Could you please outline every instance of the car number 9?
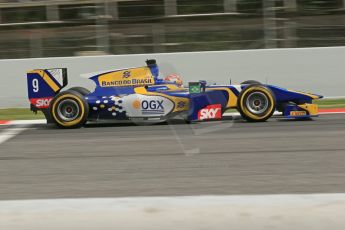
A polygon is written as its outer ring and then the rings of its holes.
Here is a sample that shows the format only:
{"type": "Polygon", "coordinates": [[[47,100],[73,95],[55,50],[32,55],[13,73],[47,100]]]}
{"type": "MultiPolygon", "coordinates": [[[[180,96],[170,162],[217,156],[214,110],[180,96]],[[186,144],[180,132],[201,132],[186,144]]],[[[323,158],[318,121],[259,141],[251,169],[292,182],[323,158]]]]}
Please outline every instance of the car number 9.
{"type": "Polygon", "coordinates": [[[38,79],[33,79],[32,82],[33,92],[37,93],[39,90],[39,84],[38,79]]]}

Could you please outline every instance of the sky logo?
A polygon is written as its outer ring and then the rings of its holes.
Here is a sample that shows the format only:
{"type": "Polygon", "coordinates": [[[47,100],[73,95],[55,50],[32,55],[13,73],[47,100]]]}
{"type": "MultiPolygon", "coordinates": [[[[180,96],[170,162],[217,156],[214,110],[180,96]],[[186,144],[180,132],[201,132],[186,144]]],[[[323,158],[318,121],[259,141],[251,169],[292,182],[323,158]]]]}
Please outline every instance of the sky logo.
{"type": "Polygon", "coordinates": [[[221,110],[221,104],[211,104],[213,105],[209,105],[202,109],[198,112],[198,118],[199,120],[216,119],[221,119],[222,115],[221,110]]]}

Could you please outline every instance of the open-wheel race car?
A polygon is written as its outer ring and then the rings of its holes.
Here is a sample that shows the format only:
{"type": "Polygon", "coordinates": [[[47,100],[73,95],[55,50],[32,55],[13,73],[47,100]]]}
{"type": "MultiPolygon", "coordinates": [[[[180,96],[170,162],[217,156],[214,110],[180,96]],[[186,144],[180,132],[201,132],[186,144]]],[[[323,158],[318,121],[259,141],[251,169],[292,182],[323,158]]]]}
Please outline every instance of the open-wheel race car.
{"type": "Polygon", "coordinates": [[[232,108],[236,108],[244,119],[251,122],[260,122],[265,121],[271,117],[275,111],[282,112],[282,116],[286,118],[310,118],[318,115],[318,108],[312,101],[323,97],[318,95],[290,90],[254,81],[246,81],[238,85],[209,85],[204,81],[190,82],[188,87],[183,87],[181,78],[173,74],[162,79],[159,75],[159,69],[155,60],[146,60],[146,66],[110,71],[98,74],[90,78],[97,85],[92,93],[87,89],[80,87],[75,87],[62,91],[67,84],[67,69],[63,68],[49,69],[37,69],[27,72],[28,94],[32,111],[42,110],[48,123],[53,123],[62,128],[75,128],[83,126],[88,121],[108,120],[131,121],[164,121],[179,116],[189,122],[221,119],[225,111],[232,108]]]}

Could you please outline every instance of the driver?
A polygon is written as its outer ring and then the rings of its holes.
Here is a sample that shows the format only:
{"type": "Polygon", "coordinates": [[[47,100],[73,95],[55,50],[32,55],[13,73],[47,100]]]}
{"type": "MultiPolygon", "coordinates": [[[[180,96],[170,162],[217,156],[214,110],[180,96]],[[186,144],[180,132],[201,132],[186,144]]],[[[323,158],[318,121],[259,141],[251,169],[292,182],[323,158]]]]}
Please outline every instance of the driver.
{"type": "Polygon", "coordinates": [[[164,80],[159,78],[159,69],[155,59],[149,59],[145,61],[148,67],[149,67],[152,74],[154,78],[155,82],[155,84],[162,84],[171,83],[175,84],[179,87],[183,87],[183,82],[180,76],[176,74],[172,74],[165,77],[164,80]]]}
{"type": "Polygon", "coordinates": [[[179,87],[183,87],[183,83],[182,79],[179,75],[175,74],[171,74],[167,76],[164,79],[165,82],[176,84],[179,87]]]}

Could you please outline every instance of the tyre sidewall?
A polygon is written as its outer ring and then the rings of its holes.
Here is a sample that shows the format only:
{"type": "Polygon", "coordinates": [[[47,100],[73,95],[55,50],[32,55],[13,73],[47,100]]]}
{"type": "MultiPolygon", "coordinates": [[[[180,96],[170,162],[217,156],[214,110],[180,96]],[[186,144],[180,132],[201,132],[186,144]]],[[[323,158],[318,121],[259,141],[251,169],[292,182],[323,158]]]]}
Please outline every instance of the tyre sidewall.
{"type": "Polygon", "coordinates": [[[246,120],[251,121],[265,121],[272,116],[275,110],[276,104],[274,95],[272,91],[268,88],[262,85],[256,84],[258,85],[252,85],[244,89],[240,94],[238,98],[238,106],[237,106],[240,113],[246,120]],[[262,93],[267,97],[269,105],[267,109],[263,113],[259,114],[254,114],[249,111],[246,104],[246,101],[249,95],[254,92],[258,92],[262,93]]]}
{"type": "Polygon", "coordinates": [[[53,120],[56,125],[62,128],[77,128],[83,125],[87,120],[89,112],[89,107],[83,95],[75,91],[69,91],[69,90],[58,94],[54,98],[51,103],[50,110],[51,115],[53,120]],[[79,108],[79,112],[77,118],[71,121],[65,121],[59,117],[58,112],[58,105],[63,101],[67,99],[72,100],[76,102],[79,108]]]}

